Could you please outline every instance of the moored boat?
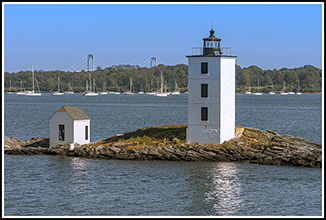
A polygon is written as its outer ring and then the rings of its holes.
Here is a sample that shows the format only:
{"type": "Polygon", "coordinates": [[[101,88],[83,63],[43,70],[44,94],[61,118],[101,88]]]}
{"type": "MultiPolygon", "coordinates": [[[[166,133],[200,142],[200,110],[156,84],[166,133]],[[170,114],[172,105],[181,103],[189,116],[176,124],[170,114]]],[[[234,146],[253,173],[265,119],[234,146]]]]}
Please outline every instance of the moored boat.
{"type": "Polygon", "coordinates": [[[55,95],[62,95],[65,93],[61,92],[60,91],[60,79],[58,76],[58,91],[57,92],[53,92],[50,94],[55,95]]]}
{"type": "Polygon", "coordinates": [[[259,78],[257,78],[258,84],[258,91],[257,91],[251,94],[256,95],[263,95],[263,94],[259,92],[259,78]]]}
{"type": "MultiPolygon", "coordinates": [[[[98,93],[92,90],[92,85],[91,81],[92,83],[91,78],[91,73],[89,73],[89,91],[88,88],[88,82],[86,79],[86,91],[82,94],[85,96],[98,96],[98,93]]],[[[95,86],[95,82],[93,87],[94,88],[95,86]]]]}
{"type": "Polygon", "coordinates": [[[15,94],[15,92],[11,91],[11,80],[9,80],[10,86],[9,91],[5,92],[5,94],[15,94]]]}
{"type": "Polygon", "coordinates": [[[32,91],[28,91],[24,94],[27,96],[41,96],[40,90],[38,84],[38,83],[35,76],[34,76],[34,72],[33,67],[32,65],[32,85],[33,89],[32,91]],[[35,77],[35,80],[37,84],[39,92],[38,93],[34,91],[34,79],[35,77]]]}

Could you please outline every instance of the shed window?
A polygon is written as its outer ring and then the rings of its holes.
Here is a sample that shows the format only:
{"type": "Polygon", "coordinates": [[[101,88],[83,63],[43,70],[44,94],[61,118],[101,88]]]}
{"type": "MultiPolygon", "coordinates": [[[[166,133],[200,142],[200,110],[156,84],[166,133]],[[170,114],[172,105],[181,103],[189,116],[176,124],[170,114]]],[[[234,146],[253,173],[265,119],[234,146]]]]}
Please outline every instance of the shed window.
{"type": "Polygon", "coordinates": [[[85,126],[85,140],[88,140],[88,126],[85,126]]]}
{"type": "Polygon", "coordinates": [[[206,62],[202,62],[201,65],[201,74],[208,74],[208,63],[206,62]]]}
{"type": "Polygon", "coordinates": [[[208,98],[208,84],[201,84],[201,98],[208,98]]]}
{"type": "Polygon", "coordinates": [[[201,121],[208,121],[208,107],[201,107],[201,121]]]}
{"type": "Polygon", "coordinates": [[[64,141],[65,139],[65,126],[63,125],[59,125],[59,139],[60,141],[64,141]]]}

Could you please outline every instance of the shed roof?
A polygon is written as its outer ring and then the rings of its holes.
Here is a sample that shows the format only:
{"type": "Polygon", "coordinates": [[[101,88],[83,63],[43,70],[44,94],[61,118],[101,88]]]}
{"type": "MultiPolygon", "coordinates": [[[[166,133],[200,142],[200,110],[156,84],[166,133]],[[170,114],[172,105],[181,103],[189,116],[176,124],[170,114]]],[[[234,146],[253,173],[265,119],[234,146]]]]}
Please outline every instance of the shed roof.
{"type": "MultiPolygon", "coordinates": [[[[80,109],[76,106],[65,106],[61,107],[58,111],[57,109],[56,113],[59,112],[65,112],[74,120],[90,120],[90,118],[80,109]]],[[[53,116],[50,118],[51,119],[53,116]]]]}

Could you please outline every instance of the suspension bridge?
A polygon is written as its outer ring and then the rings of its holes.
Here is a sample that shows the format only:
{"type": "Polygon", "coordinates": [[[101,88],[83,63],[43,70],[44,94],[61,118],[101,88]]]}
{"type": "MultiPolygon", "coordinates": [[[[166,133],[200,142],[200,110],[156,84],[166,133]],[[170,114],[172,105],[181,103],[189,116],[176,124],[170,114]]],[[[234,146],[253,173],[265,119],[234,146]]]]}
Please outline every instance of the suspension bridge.
{"type": "MultiPolygon", "coordinates": [[[[95,66],[100,66],[109,67],[109,65],[108,65],[96,58],[96,62],[95,59],[95,54],[88,54],[86,55],[73,65],[63,70],[66,71],[72,71],[79,72],[83,70],[82,67],[83,65],[86,69],[85,70],[89,71],[93,71],[95,70],[95,66]],[[91,65],[91,70],[90,68],[91,65]],[[90,62],[91,60],[91,64],[90,62]]],[[[157,57],[150,57],[143,62],[137,65],[141,67],[145,67],[149,66],[150,67],[156,66],[158,65],[158,61],[157,57]]]]}

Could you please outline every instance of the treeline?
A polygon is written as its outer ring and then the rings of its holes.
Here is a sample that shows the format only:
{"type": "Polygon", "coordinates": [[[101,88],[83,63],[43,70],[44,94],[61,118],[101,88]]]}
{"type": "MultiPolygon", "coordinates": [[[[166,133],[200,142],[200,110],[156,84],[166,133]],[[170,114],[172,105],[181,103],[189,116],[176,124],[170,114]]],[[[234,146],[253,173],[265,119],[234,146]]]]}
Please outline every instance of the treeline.
{"type": "Polygon", "coordinates": [[[245,92],[248,88],[250,83],[252,92],[258,90],[258,78],[259,80],[259,91],[265,93],[272,91],[272,84],[274,87],[274,91],[278,92],[282,91],[284,87],[284,82],[286,87],[286,92],[290,92],[291,88],[292,83],[292,91],[295,92],[299,89],[302,92],[309,92],[313,93],[322,91],[322,70],[311,65],[306,65],[303,67],[290,69],[286,68],[270,70],[263,70],[256,66],[251,66],[247,68],[242,68],[236,64],[236,92],[245,92]]]}
{"type": "MultiPolygon", "coordinates": [[[[176,82],[181,92],[187,91],[188,77],[188,66],[184,64],[180,64],[172,66],[161,65],[149,68],[136,65],[115,65],[102,69],[99,67],[94,71],[91,72],[91,79],[95,83],[97,91],[103,91],[103,83],[105,83],[108,91],[118,91],[118,86],[121,92],[129,90],[130,84],[130,77],[132,80],[134,92],[158,91],[161,84],[161,70],[164,78],[164,83],[168,91],[174,91],[176,82]]],[[[273,84],[276,92],[282,91],[284,82],[288,92],[292,83],[294,93],[300,85],[300,92],[321,92],[322,88],[322,70],[310,65],[306,65],[303,67],[291,69],[283,68],[279,70],[263,70],[256,66],[252,66],[244,68],[236,65],[236,92],[245,92],[248,88],[250,83],[252,91],[256,90],[258,78],[259,80],[259,88],[260,92],[270,92],[273,84]]],[[[33,70],[38,82],[41,92],[46,92],[57,91],[59,78],[64,91],[68,90],[68,83],[71,83],[74,92],[83,92],[86,88],[86,80],[89,80],[89,72],[85,71],[75,72],[68,72],[57,70],[51,71],[33,70]]],[[[4,72],[4,79],[5,91],[9,91],[9,82],[11,79],[11,91],[20,91],[21,86],[20,81],[21,80],[26,90],[32,90],[32,71],[20,71],[16,73],[4,72]]],[[[35,89],[37,90],[36,82],[35,89]]]]}

